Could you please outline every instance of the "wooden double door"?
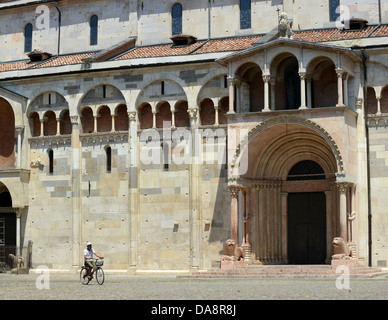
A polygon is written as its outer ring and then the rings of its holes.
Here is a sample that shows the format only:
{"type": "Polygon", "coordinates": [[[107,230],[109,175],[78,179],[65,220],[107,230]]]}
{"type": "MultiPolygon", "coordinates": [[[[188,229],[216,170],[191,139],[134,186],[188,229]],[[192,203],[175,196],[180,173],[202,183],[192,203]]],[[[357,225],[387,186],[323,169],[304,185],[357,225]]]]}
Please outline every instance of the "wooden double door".
{"type": "Polygon", "coordinates": [[[324,192],[311,192],[309,193],[290,193],[288,196],[288,259],[290,264],[324,264],[326,256],[326,197],[324,192]]]}

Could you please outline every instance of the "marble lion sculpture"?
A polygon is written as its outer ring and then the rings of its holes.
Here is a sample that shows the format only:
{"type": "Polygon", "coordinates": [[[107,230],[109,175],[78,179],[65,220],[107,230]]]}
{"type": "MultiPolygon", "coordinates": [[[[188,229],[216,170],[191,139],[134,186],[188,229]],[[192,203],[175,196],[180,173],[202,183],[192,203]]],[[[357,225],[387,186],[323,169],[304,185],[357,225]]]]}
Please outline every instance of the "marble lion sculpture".
{"type": "Polygon", "coordinates": [[[222,260],[225,261],[241,261],[245,259],[245,253],[242,247],[239,247],[233,239],[229,239],[225,241],[224,251],[224,255],[222,256],[222,260]]]}
{"type": "Polygon", "coordinates": [[[333,260],[350,259],[352,255],[352,251],[349,245],[340,237],[335,237],[332,242],[334,250],[334,254],[332,257],[333,260]]]}
{"type": "Polygon", "coordinates": [[[288,15],[284,12],[280,14],[279,21],[279,32],[280,37],[284,38],[288,38],[292,39],[293,37],[293,35],[288,17],[288,15]]]}

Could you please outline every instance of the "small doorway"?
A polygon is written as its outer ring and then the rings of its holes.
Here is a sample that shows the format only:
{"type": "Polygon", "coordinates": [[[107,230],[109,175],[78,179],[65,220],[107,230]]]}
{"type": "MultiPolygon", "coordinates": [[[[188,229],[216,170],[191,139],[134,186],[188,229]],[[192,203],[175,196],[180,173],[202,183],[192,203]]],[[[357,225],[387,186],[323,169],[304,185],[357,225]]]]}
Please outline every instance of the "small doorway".
{"type": "Polygon", "coordinates": [[[311,193],[290,193],[288,196],[288,259],[290,264],[324,264],[326,256],[326,197],[324,192],[313,192],[311,193]]]}
{"type": "Polygon", "coordinates": [[[13,212],[7,212],[12,206],[12,200],[9,192],[8,191],[0,193],[0,205],[1,209],[0,216],[0,269],[3,269],[7,264],[9,254],[15,254],[16,250],[16,214],[13,212]]]}

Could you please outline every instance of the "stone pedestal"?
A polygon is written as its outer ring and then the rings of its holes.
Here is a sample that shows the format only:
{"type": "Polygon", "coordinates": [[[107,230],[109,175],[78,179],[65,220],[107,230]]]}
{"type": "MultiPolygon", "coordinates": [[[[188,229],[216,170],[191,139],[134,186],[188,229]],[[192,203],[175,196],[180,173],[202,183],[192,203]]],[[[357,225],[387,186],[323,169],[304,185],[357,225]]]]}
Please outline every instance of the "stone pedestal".
{"type": "Polygon", "coordinates": [[[345,266],[349,268],[349,269],[353,269],[357,267],[357,260],[355,259],[339,259],[337,260],[331,260],[331,265],[332,269],[336,269],[340,266],[345,266]]]}
{"type": "Polygon", "coordinates": [[[221,269],[226,270],[231,270],[239,268],[247,267],[248,265],[248,261],[221,261],[221,269]]]}

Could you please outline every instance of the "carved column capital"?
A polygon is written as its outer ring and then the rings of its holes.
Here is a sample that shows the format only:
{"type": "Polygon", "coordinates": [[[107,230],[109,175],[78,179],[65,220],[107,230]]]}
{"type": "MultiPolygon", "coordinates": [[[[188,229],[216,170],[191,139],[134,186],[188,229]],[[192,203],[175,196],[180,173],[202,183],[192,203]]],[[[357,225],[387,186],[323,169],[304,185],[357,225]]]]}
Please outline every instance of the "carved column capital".
{"type": "Polygon", "coordinates": [[[78,124],[79,117],[77,116],[70,116],[70,120],[71,124],[74,124],[72,125],[77,124],[78,124]]]}
{"type": "Polygon", "coordinates": [[[198,116],[198,108],[190,108],[192,109],[188,109],[187,112],[189,113],[189,117],[192,118],[197,118],[198,116]]]}
{"type": "Polygon", "coordinates": [[[337,186],[340,193],[343,194],[346,192],[349,186],[349,183],[347,182],[337,182],[337,186]]]}
{"type": "Polygon", "coordinates": [[[130,122],[132,121],[136,121],[136,119],[137,113],[135,112],[128,112],[128,118],[130,122]]]}
{"type": "Polygon", "coordinates": [[[228,188],[230,192],[232,198],[238,198],[239,193],[240,189],[240,187],[238,186],[228,186],[228,188]]]}
{"type": "Polygon", "coordinates": [[[344,73],[345,73],[344,69],[340,68],[336,68],[335,70],[337,74],[337,75],[338,78],[342,78],[344,73]]]}
{"type": "Polygon", "coordinates": [[[25,126],[23,125],[18,125],[20,126],[16,126],[15,129],[18,134],[22,134],[25,128],[25,126]]]}
{"type": "Polygon", "coordinates": [[[264,74],[263,73],[262,78],[265,84],[266,83],[270,83],[268,82],[272,79],[271,78],[270,74],[264,74]]]}

